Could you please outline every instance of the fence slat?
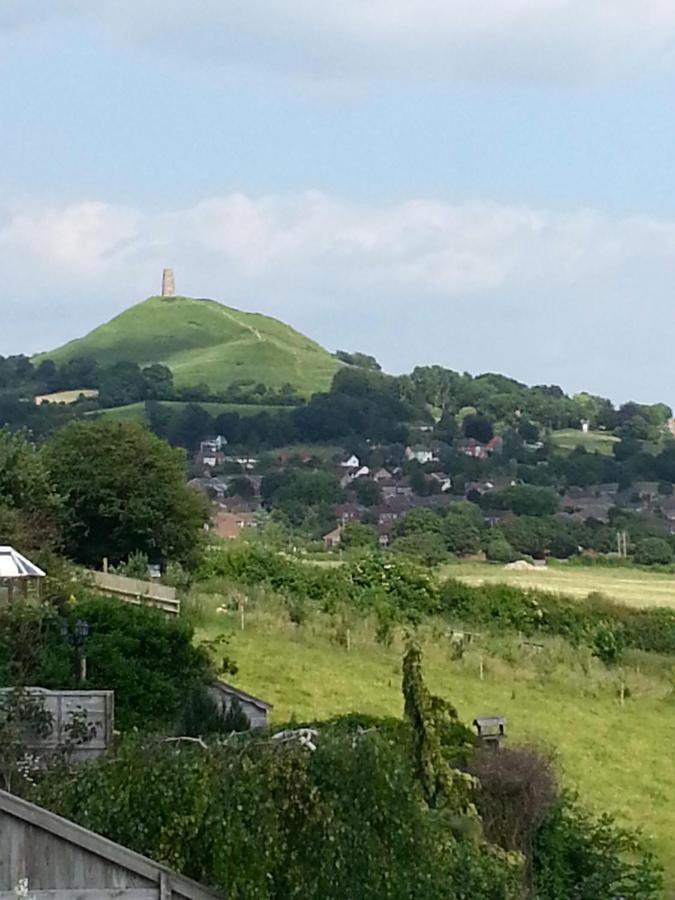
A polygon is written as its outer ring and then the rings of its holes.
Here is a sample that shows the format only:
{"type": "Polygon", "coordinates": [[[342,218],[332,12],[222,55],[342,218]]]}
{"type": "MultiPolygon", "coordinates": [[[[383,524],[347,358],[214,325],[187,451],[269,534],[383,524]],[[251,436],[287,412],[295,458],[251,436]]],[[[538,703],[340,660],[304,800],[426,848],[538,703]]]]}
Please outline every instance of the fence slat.
{"type": "Polygon", "coordinates": [[[104,593],[115,595],[125,602],[137,605],[145,605],[157,608],[169,614],[176,615],[180,613],[180,601],[177,597],[175,588],[151,582],[103,572],[87,571],[93,587],[104,593]]]}

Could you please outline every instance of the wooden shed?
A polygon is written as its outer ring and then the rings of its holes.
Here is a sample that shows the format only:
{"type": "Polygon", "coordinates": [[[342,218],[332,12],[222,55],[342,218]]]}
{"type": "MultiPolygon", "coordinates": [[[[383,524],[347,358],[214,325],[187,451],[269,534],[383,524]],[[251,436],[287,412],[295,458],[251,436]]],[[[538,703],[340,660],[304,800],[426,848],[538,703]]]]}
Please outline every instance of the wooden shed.
{"type": "Polygon", "coordinates": [[[149,859],[53,813],[0,790],[0,900],[16,900],[18,887],[27,879],[27,896],[36,900],[216,900],[220,896],[216,892],[162,866],[149,859]]]}
{"type": "Polygon", "coordinates": [[[249,694],[222,680],[218,680],[209,686],[209,694],[218,705],[223,715],[226,715],[230,708],[233,698],[237,699],[242,710],[248,719],[252,729],[266,727],[268,711],[272,708],[272,705],[261,699],[249,694]]]}

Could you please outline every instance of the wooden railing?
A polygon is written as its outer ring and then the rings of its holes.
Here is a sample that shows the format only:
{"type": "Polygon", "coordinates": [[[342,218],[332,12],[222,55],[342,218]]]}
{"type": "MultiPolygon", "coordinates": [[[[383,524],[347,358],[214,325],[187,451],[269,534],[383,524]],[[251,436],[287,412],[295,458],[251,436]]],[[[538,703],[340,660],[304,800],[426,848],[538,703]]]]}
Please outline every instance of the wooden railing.
{"type": "Polygon", "coordinates": [[[89,570],[87,574],[90,578],[92,587],[99,592],[119,597],[122,601],[138,605],[150,606],[172,615],[179,615],[181,604],[177,596],[175,588],[153,582],[107,573],[89,570]]]}

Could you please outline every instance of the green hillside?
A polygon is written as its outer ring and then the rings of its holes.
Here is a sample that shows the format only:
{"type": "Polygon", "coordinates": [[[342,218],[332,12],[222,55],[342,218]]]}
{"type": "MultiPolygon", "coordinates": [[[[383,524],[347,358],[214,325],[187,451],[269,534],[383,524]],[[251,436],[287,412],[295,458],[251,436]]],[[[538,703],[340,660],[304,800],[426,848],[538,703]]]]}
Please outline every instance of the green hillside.
{"type": "Polygon", "coordinates": [[[278,320],[260,314],[243,312],[206,299],[151,297],[125,311],[107,323],[53,351],[39,355],[37,361],[48,358],[59,364],[84,356],[93,356],[103,365],[123,360],[140,364],[163,363],[171,367],[177,385],[207,384],[214,390],[222,390],[234,381],[247,380],[276,388],[288,383],[304,394],[327,389],[340,363],[319,345],[278,320]]]}

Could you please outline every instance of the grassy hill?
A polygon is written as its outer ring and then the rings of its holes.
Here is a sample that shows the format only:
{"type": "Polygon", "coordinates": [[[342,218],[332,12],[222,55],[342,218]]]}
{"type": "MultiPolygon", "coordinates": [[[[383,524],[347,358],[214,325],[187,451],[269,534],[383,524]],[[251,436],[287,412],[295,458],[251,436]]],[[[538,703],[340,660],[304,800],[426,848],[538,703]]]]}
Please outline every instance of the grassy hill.
{"type": "Polygon", "coordinates": [[[177,385],[207,384],[214,390],[222,390],[234,381],[247,380],[277,388],[288,383],[305,395],[328,388],[334,374],[341,364],[318,344],[278,320],[260,314],[243,312],[206,299],[151,297],[125,311],[80,339],[74,340],[55,350],[38,356],[36,362],[51,358],[57,365],[82,356],[93,356],[103,365],[125,360],[140,364],[163,363],[171,368],[177,385]]]}

